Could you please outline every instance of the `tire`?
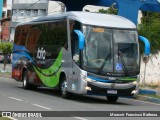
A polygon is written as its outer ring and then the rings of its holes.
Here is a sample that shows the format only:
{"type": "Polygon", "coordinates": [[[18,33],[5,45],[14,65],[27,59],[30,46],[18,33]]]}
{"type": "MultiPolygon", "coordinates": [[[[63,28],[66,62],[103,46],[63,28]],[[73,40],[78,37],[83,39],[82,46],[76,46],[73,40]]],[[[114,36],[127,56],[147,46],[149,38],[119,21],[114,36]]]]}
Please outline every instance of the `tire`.
{"type": "Polygon", "coordinates": [[[28,72],[26,69],[23,73],[23,88],[27,90],[31,89],[31,86],[28,82],[27,76],[28,72]]]}
{"type": "Polygon", "coordinates": [[[71,92],[70,94],[67,90],[67,82],[66,77],[62,77],[60,85],[60,89],[61,95],[63,98],[68,99],[71,97],[71,92]]]}
{"type": "Polygon", "coordinates": [[[107,101],[110,103],[115,103],[118,99],[118,97],[116,96],[105,96],[107,97],[107,101]]]}

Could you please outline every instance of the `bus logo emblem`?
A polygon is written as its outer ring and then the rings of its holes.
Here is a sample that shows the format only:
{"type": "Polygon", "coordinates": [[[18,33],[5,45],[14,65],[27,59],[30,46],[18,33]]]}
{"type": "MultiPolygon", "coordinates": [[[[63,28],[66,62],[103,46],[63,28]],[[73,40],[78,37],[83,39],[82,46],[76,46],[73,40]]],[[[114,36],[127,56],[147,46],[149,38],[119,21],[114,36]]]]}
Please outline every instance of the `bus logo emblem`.
{"type": "Polygon", "coordinates": [[[115,83],[112,83],[111,86],[111,88],[114,88],[115,87],[115,83]]]}
{"type": "Polygon", "coordinates": [[[38,48],[37,55],[37,59],[41,59],[45,60],[46,55],[46,51],[42,48],[44,47],[40,48],[42,49],[38,48]]]}

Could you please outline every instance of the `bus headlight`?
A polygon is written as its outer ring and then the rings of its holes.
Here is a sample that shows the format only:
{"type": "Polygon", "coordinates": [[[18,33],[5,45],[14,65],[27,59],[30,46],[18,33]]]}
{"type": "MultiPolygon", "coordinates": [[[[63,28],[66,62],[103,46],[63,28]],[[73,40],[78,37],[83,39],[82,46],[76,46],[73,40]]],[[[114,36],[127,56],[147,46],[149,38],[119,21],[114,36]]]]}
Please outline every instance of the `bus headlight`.
{"type": "Polygon", "coordinates": [[[135,82],[130,82],[130,84],[135,85],[139,84],[138,83],[137,81],[133,81],[135,82]]]}
{"type": "Polygon", "coordinates": [[[86,80],[88,82],[92,82],[92,79],[87,77],[86,80]]]}
{"type": "Polygon", "coordinates": [[[137,85],[137,83],[139,82],[135,81],[134,80],[133,85],[137,85]]]}
{"type": "Polygon", "coordinates": [[[87,86],[84,88],[89,91],[91,91],[91,88],[87,86]]]}
{"type": "Polygon", "coordinates": [[[137,90],[134,90],[130,93],[132,94],[136,94],[137,92],[137,90]]]}

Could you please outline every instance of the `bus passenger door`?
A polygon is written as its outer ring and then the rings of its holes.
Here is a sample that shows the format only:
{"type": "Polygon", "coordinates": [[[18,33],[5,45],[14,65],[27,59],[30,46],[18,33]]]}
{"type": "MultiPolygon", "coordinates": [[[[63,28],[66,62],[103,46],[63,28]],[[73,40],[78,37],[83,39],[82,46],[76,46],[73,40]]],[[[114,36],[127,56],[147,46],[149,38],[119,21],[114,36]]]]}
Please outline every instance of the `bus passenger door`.
{"type": "Polygon", "coordinates": [[[69,82],[69,86],[68,87],[69,91],[73,92],[74,93],[78,93],[79,86],[80,70],[80,52],[79,45],[78,36],[75,31],[76,30],[81,30],[81,23],[75,20],[69,20],[69,27],[70,33],[69,31],[70,38],[69,36],[70,40],[71,47],[72,63],[72,69],[71,74],[72,72],[71,78],[69,82]]]}
{"type": "Polygon", "coordinates": [[[76,33],[73,33],[72,39],[71,42],[72,58],[73,59],[72,64],[72,68],[73,72],[72,70],[72,76],[73,82],[71,88],[73,93],[74,91],[76,93],[78,89],[79,85],[78,79],[80,78],[80,74],[79,76],[80,72],[80,66],[79,68],[80,64],[80,51],[78,45],[79,47],[78,38],[78,37],[76,33]]]}
{"type": "Polygon", "coordinates": [[[72,85],[72,90],[75,90],[75,92],[80,93],[84,92],[83,87],[83,82],[81,76],[82,70],[80,69],[81,65],[81,50],[85,49],[84,48],[84,37],[83,33],[79,30],[74,30],[75,33],[74,38],[75,39],[72,44],[73,44],[72,53],[73,57],[72,55],[73,59],[73,77],[75,82],[76,83],[72,85]]]}

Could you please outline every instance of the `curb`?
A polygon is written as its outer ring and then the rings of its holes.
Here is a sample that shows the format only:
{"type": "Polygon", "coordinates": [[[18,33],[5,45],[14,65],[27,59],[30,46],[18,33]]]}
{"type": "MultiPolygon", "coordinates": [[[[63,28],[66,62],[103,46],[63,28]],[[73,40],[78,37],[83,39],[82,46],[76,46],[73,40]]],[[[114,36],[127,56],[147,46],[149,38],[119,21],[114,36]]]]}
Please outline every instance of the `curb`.
{"type": "Polygon", "coordinates": [[[139,95],[136,99],[139,100],[148,101],[149,102],[156,103],[160,104],[160,99],[146,96],[139,95]]]}
{"type": "Polygon", "coordinates": [[[152,90],[140,89],[139,94],[151,94],[156,95],[156,91],[152,90]]]}
{"type": "Polygon", "coordinates": [[[143,95],[147,94],[158,95],[160,95],[160,91],[149,89],[140,89],[139,92],[139,94],[145,94],[143,95]]]}
{"type": "Polygon", "coordinates": [[[149,102],[156,103],[160,104],[160,99],[158,98],[156,98],[148,96],[146,95],[160,95],[160,91],[153,90],[149,89],[140,89],[139,92],[139,94],[137,98],[135,99],[139,100],[148,101],[149,102]]]}

